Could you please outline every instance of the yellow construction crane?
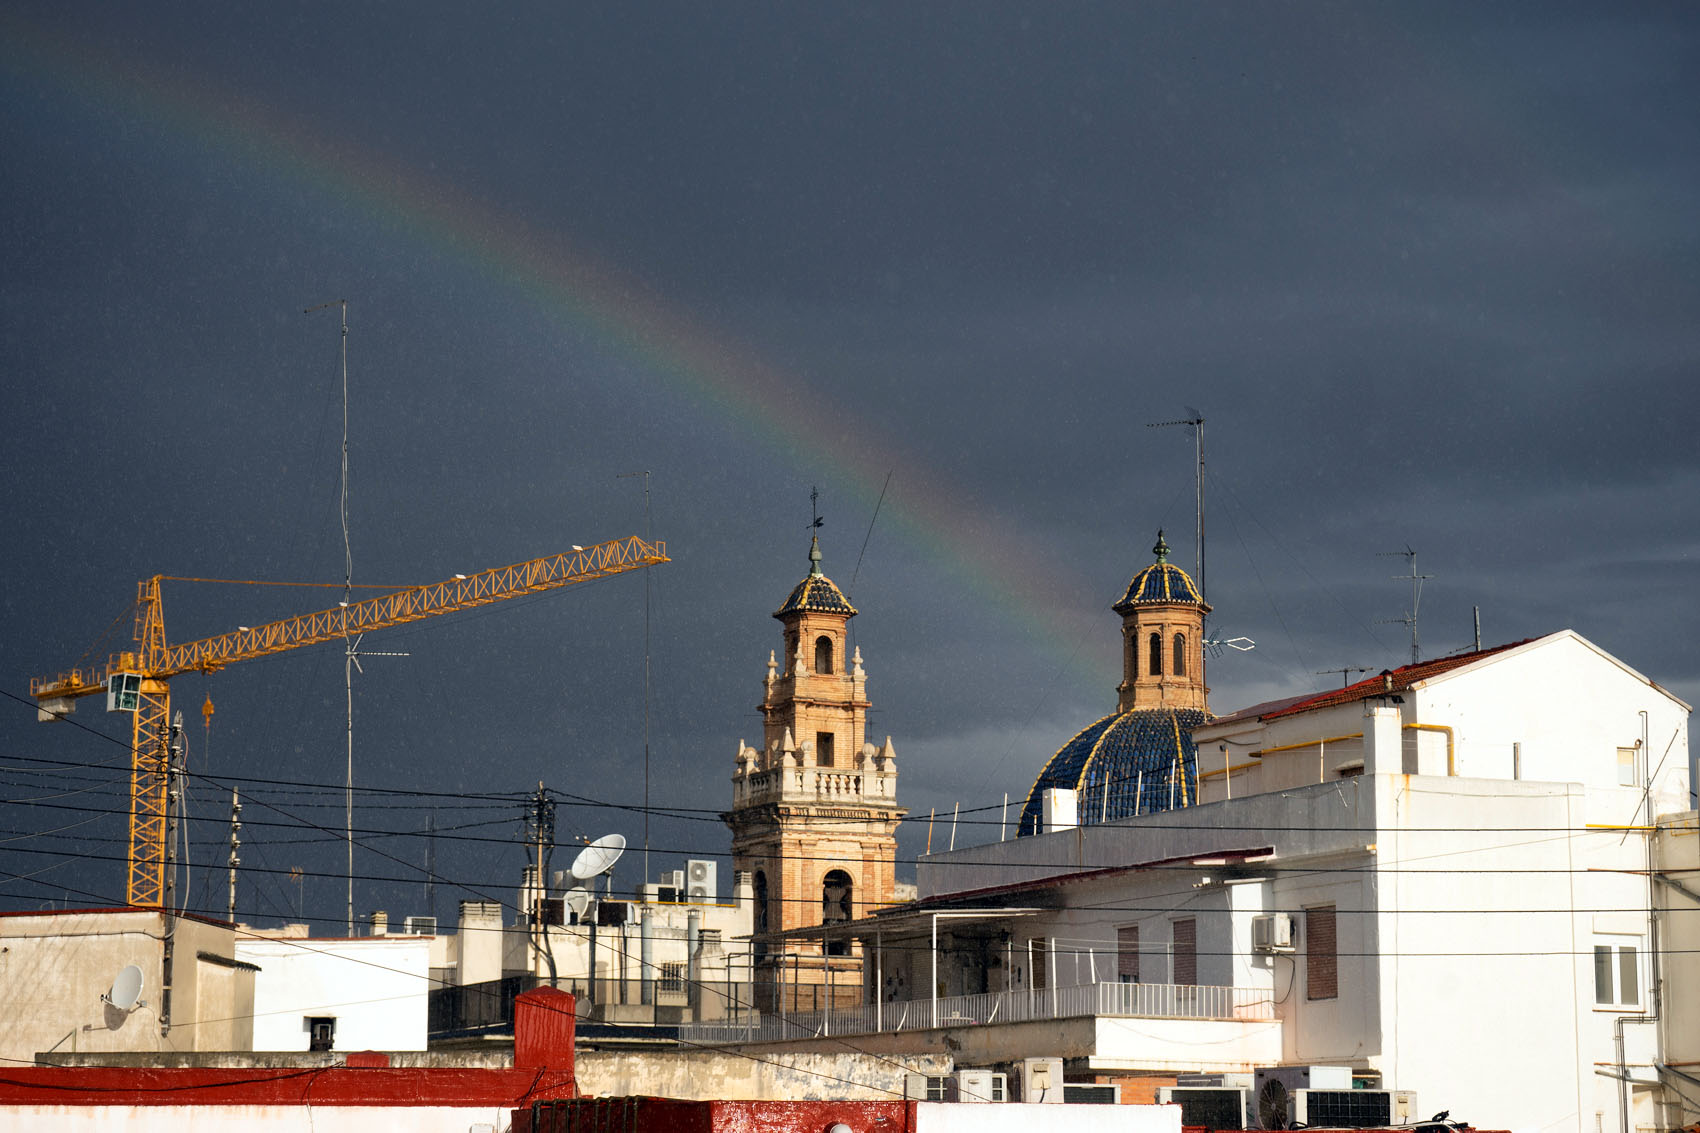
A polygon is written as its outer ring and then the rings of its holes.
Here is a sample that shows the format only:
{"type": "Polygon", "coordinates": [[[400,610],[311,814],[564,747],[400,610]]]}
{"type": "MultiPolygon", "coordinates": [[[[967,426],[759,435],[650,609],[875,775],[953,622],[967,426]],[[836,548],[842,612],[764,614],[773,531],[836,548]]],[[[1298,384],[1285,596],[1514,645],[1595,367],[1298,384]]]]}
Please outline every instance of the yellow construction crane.
{"type": "Polygon", "coordinates": [[[131,799],[127,899],[131,906],[158,907],[164,905],[169,758],[170,678],[191,671],[211,673],[233,663],[590,580],[669,561],[664,542],[649,543],[635,536],[417,587],[184,644],[171,645],[166,642],[161,595],[162,575],[138,583],[134,650],[116,654],[103,667],[72,671],[30,682],[41,720],[60,719],[72,712],[77,698],[107,692],[109,710],[133,711],[131,799]]]}

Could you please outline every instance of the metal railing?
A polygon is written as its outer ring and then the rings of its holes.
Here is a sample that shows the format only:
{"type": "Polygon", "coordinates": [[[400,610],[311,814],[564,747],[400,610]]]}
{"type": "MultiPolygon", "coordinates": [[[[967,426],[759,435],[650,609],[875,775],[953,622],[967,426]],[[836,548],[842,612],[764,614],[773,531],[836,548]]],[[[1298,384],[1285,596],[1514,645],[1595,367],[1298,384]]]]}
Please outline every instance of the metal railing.
{"type": "Polygon", "coordinates": [[[1068,986],[894,1002],[780,1016],[769,1014],[749,1021],[686,1024],[680,1028],[680,1039],[703,1043],[783,1041],[804,1038],[920,1030],[936,1028],[1099,1016],[1195,1020],[1266,1021],[1274,1019],[1273,1001],[1265,990],[1222,986],[1100,982],[1068,986]]]}

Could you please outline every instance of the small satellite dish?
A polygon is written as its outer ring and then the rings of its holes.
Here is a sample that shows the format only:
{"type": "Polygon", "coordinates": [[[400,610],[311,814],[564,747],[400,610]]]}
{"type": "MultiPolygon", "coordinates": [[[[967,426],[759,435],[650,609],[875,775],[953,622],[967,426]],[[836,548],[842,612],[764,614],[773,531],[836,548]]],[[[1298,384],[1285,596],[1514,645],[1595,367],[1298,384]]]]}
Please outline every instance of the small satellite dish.
{"type": "Polygon", "coordinates": [[[142,989],[143,975],[139,966],[132,964],[123,968],[114,980],[108,993],[100,998],[120,1011],[129,1011],[138,1006],[142,989]]]}
{"type": "Polygon", "coordinates": [[[623,852],[626,844],[624,837],[617,833],[603,836],[590,843],[578,854],[571,867],[572,876],[578,880],[587,880],[605,873],[612,868],[623,852]]]}
{"type": "Polygon", "coordinates": [[[581,886],[577,886],[566,892],[564,897],[565,903],[576,917],[582,917],[588,906],[591,898],[586,889],[581,886]]]}

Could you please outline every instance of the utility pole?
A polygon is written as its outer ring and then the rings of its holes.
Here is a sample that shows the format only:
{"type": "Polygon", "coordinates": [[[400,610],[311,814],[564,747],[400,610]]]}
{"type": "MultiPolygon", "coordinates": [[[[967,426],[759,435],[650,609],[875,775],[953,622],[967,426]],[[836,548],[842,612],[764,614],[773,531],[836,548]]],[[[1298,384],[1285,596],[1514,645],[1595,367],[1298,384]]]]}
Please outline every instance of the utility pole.
{"type": "Polygon", "coordinates": [[[1415,567],[1416,552],[1408,545],[1403,551],[1377,553],[1379,557],[1402,557],[1407,559],[1409,571],[1408,575],[1392,576],[1394,580],[1409,580],[1412,584],[1412,601],[1410,611],[1402,618],[1383,620],[1381,624],[1403,624],[1409,627],[1411,638],[1411,664],[1417,664],[1420,660],[1420,641],[1418,627],[1418,614],[1423,581],[1436,577],[1428,574],[1418,574],[1415,567]]]}
{"type": "Polygon", "coordinates": [[[237,870],[240,864],[239,851],[240,844],[239,832],[241,828],[240,814],[242,809],[237,790],[233,788],[232,792],[230,841],[227,918],[234,925],[236,918],[237,883],[237,870]]]}
{"type": "Polygon", "coordinates": [[[161,910],[164,926],[162,949],[162,981],[161,1002],[158,1018],[161,1036],[169,1033],[171,1025],[171,1006],[176,918],[174,914],[174,889],[176,866],[176,839],[182,796],[182,714],[178,711],[168,728],[162,726],[159,739],[165,755],[167,786],[166,862],[163,904],[161,910]]]}
{"type": "Polygon", "coordinates": [[[557,983],[556,963],[547,940],[546,900],[548,889],[546,870],[554,845],[555,821],[555,803],[540,780],[532,802],[527,811],[528,840],[534,853],[534,885],[528,897],[530,908],[526,910],[529,920],[530,936],[535,953],[541,956],[549,970],[550,987],[557,983]]]}

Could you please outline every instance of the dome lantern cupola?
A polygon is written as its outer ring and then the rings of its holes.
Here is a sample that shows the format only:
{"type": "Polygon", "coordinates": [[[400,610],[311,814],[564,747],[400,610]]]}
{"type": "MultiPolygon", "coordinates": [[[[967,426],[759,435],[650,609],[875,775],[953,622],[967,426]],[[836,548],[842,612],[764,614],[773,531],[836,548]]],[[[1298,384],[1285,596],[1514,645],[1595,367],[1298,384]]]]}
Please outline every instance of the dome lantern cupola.
{"type": "Polygon", "coordinates": [[[1118,688],[1118,711],[1169,708],[1206,710],[1207,690],[1204,683],[1203,620],[1210,609],[1187,572],[1168,561],[1169,548],[1160,529],[1153,551],[1155,561],[1135,575],[1114,610],[1123,618],[1123,679],[1118,688]]]}

